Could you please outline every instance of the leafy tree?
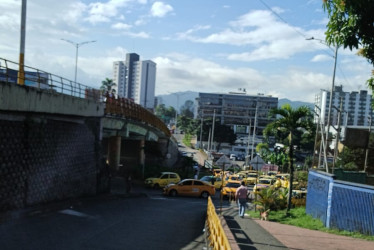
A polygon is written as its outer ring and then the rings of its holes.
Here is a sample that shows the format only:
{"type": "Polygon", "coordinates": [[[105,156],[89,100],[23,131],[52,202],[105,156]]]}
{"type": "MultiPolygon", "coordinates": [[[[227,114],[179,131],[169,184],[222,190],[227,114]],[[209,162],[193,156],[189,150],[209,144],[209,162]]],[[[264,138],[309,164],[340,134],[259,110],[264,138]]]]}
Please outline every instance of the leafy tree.
{"type": "Polygon", "coordinates": [[[294,110],[289,104],[285,104],[280,108],[271,109],[268,116],[277,116],[276,120],[270,123],[265,127],[264,132],[265,136],[268,136],[272,132],[279,130],[286,131],[288,134],[289,146],[288,157],[289,155],[290,177],[290,187],[289,192],[288,199],[287,214],[291,207],[291,197],[293,185],[294,165],[293,167],[294,149],[294,143],[293,139],[294,135],[298,130],[302,129],[306,130],[308,128],[310,121],[307,119],[310,118],[310,110],[307,106],[302,106],[294,110]]]}
{"type": "Polygon", "coordinates": [[[171,106],[167,108],[165,105],[166,104],[159,104],[155,109],[155,115],[165,122],[166,124],[170,123],[170,120],[175,118],[176,110],[171,106]]]}
{"type": "MultiPolygon", "coordinates": [[[[341,45],[345,48],[349,47],[350,50],[360,48],[359,54],[367,58],[369,63],[374,64],[374,14],[374,1],[370,0],[323,0],[323,6],[329,17],[326,34],[326,42],[330,45],[340,46],[341,45]]],[[[374,77],[372,76],[367,82],[370,88],[374,91],[374,77]]]]}
{"type": "Polygon", "coordinates": [[[269,146],[267,143],[259,143],[256,147],[256,152],[258,152],[263,159],[263,155],[264,156],[268,154],[269,151],[270,153],[269,146]]]}
{"type": "MultiPolygon", "coordinates": [[[[219,120],[217,121],[216,119],[215,123],[214,134],[214,138],[213,138],[216,143],[218,143],[217,150],[219,152],[220,144],[224,142],[232,144],[234,143],[236,139],[236,135],[231,127],[225,125],[221,125],[219,120]]],[[[208,120],[204,120],[202,132],[202,140],[204,141],[208,141],[209,137],[209,131],[211,130],[212,126],[212,119],[206,119],[208,120]]],[[[200,126],[199,126],[196,132],[197,132],[197,136],[200,141],[200,126]]],[[[198,123],[200,124],[200,120],[198,123]]]]}
{"type": "Polygon", "coordinates": [[[196,131],[198,127],[197,121],[187,116],[181,115],[182,116],[178,116],[178,119],[177,124],[179,128],[189,134],[196,134],[196,131]]]}
{"type": "Polygon", "coordinates": [[[193,114],[194,108],[194,106],[193,101],[189,100],[187,100],[184,105],[180,108],[181,115],[184,116],[191,118],[195,117],[194,116],[194,112],[193,114]]]}
{"type": "Polygon", "coordinates": [[[101,84],[100,90],[101,90],[103,94],[110,94],[114,95],[116,92],[117,91],[113,88],[117,85],[112,81],[114,80],[107,78],[103,81],[102,82],[102,86],[101,84]]]}

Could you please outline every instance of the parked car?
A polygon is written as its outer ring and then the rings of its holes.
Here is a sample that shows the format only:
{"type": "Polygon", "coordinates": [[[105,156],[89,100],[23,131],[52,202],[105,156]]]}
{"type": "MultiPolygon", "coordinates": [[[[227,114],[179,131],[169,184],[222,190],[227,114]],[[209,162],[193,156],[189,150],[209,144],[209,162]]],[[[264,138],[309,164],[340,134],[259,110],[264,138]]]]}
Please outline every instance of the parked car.
{"type": "Polygon", "coordinates": [[[211,184],[217,189],[221,189],[222,185],[224,185],[224,183],[222,181],[221,177],[217,176],[203,176],[203,177],[199,179],[202,181],[204,181],[211,184]]]}
{"type": "Polygon", "coordinates": [[[235,174],[236,175],[231,175],[225,178],[226,180],[235,181],[241,181],[243,179],[242,176],[235,174]]]}
{"type": "Polygon", "coordinates": [[[221,196],[222,194],[223,198],[233,198],[235,197],[236,189],[240,187],[241,183],[240,181],[236,181],[230,180],[232,181],[228,181],[221,191],[221,196]]]}
{"type": "Polygon", "coordinates": [[[229,159],[235,161],[236,159],[236,155],[234,154],[230,154],[230,155],[229,159]]]}
{"type": "Polygon", "coordinates": [[[157,188],[161,188],[166,186],[172,183],[177,183],[181,180],[180,176],[176,173],[172,172],[162,172],[160,176],[155,178],[156,177],[147,178],[145,181],[145,183],[146,187],[157,188]]]}
{"type": "Polygon", "coordinates": [[[236,161],[244,161],[245,159],[244,155],[242,154],[240,154],[236,156],[236,161]]]}
{"type": "Polygon", "coordinates": [[[180,195],[181,196],[193,196],[197,197],[208,198],[208,196],[212,196],[215,195],[215,187],[212,185],[206,182],[199,180],[190,179],[186,179],[181,181],[176,184],[170,184],[165,187],[163,191],[164,195],[176,196],[180,195]]]}
{"type": "Polygon", "coordinates": [[[246,185],[253,185],[255,184],[257,180],[257,175],[258,177],[257,173],[248,173],[246,178],[245,179],[246,185]]]}
{"type": "Polygon", "coordinates": [[[267,188],[274,184],[275,183],[275,179],[271,178],[260,178],[255,186],[254,185],[253,192],[258,192],[262,189],[267,188]]]}

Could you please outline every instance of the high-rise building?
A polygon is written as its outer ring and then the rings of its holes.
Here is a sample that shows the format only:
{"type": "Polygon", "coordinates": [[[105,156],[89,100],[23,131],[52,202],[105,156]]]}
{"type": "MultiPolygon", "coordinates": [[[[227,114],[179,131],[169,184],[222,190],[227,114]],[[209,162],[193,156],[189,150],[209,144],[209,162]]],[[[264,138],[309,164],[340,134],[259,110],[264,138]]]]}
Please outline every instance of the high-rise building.
{"type": "Polygon", "coordinates": [[[154,108],[155,89],[156,73],[156,64],[152,61],[148,60],[144,61],[141,61],[138,54],[134,53],[126,54],[126,61],[118,61],[113,63],[113,80],[116,85],[115,89],[118,97],[122,97],[132,99],[134,100],[134,102],[148,109],[153,110],[154,108]]]}
{"type": "MultiPolygon", "coordinates": [[[[261,94],[255,95],[247,95],[245,92],[231,93],[226,94],[214,93],[199,93],[199,95],[196,99],[196,105],[195,118],[201,119],[201,122],[214,117],[215,121],[232,128],[237,138],[234,145],[228,145],[225,149],[222,143],[220,151],[227,154],[231,153],[248,155],[253,153],[257,144],[263,140],[262,132],[267,125],[268,124],[275,120],[275,116],[269,118],[269,111],[278,106],[278,98],[261,94]]],[[[209,142],[206,143],[202,142],[201,147],[215,150],[215,142],[211,146],[209,142]]]]}
{"type": "MultiPolygon", "coordinates": [[[[372,112],[371,103],[372,96],[365,90],[349,92],[343,92],[343,86],[335,86],[333,93],[332,106],[331,112],[330,121],[331,126],[336,126],[338,122],[338,111],[342,105],[341,114],[342,112],[341,125],[354,126],[369,126],[369,117],[373,116],[372,112]],[[348,117],[345,116],[348,114],[348,117]]],[[[315,110],[317,114],[320,114],[321,119],[326,126],[327,123],[331,90],[327,90],[321,89],[320,93],[316,94],[315,99],[315,105],[317,106],[315,110]]],[[[319,120],[315,113],[315,121],[319,120]]]]}
{"type": "Polygon", "coordinates": [[[212,118],[214,113],[217,121],[218,119],[222,125],[227,125],[232,127],[235,133],[239,136],[248,134],[249,125],[251,124],[251,134],[256,126],[257,135],[262,135],[263,129],[271,122],[275,120],[275,117],[269,117],[269,112],[270,110],[278,107],[278,97],[266,96],[261,94],[257,95],[248,95],[244,93],[231,93],[226,94],[212,93],[199,93],[199,95],[196,99],[197,102],[195,116],[199,118],[203,117],[204,119],[208,117],[212,118]]]}

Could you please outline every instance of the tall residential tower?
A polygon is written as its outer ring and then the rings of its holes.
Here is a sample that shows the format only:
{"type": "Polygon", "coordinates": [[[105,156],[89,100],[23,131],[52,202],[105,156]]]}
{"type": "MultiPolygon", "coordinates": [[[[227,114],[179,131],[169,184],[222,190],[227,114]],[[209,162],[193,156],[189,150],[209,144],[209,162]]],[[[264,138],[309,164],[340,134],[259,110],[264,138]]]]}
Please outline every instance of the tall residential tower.
{"type": "Polygon", "coordinates": [[[113,63],[113,80],[116,85],[115,89],[118,96],[119,97],[129,98],[134,100],[134,102],[150,110],[154,109],[155,90],[156,72],[156,64],[152,61],[148,60],[144,61],[141,61],[138,54],[134,53],[126,54],[126,61],[118,61],[113,63]]]}
{"type": "MultiPolygon", "coordinates": [[[[372,96],[365,90],[356,91],[350,92],[344,92],[342,86],[335,86],[333,94],[331,115],[330,122],[332,126],[336,126],[338,118],[338,110],[342,105],[342,111],[344,115],[348,114],[348,119],[341,119],[341,125],[354,126],[369,126],[369,120],[368,118],[373,116],[372,111],[371,104],[372,96]],[[342,123],[346,122],[347,124],[342,123]]],[[[329,106],[329,102],[331,91],[322,89],[315,97],[315,104],[318,108],[315,110],[319,115],[320,111],[317,109],[321,109],[321,118],[323,122],[324,119],[324,124],[327,124],[328,112],[329,106]]],[[[315,122],[318,118],[315,114],[315,122]]]]}

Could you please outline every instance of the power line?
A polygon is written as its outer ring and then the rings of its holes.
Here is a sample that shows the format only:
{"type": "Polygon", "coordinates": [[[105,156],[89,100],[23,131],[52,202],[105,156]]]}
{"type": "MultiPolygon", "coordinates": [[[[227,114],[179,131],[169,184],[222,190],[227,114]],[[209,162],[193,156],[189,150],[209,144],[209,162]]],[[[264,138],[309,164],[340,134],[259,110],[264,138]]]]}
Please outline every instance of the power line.
{"type": "Polygon", "coordinates": [[[277,17],[283,22],[288,25],[293,29],[300,35],[305,39],[308,37],[302,33],[291,25],[285,20],[277,13],[271,8],[262,0],[258,0],[268,9],[277,17]]]}

